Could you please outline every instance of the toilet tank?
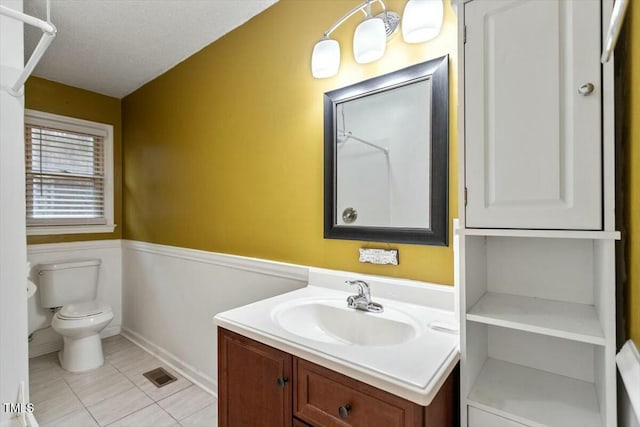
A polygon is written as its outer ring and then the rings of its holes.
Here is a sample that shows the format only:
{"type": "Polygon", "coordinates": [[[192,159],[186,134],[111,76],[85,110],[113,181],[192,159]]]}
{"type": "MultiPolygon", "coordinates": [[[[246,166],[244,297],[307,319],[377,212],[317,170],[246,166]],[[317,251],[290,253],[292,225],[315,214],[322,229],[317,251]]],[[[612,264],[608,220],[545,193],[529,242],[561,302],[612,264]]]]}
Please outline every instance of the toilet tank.
{"type": "Polygon", "coordinates": [[[85,259],[83,260],[78,260],[59,262],[45,263],[37,265],[38,275],[38,288],[40,292],[40,302],[43,308],[52,308],[74,303],[90,301],[95,300],[97,292],[98,274],[99,268],[101,261],[98,259],[85,259]]]}

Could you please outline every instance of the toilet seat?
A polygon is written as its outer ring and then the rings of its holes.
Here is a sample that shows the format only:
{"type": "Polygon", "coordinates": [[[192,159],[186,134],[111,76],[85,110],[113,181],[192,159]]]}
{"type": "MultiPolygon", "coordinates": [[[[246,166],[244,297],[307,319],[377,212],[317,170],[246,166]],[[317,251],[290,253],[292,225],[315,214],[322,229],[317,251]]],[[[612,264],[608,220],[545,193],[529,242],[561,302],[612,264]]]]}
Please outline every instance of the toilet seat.
{"type": "Polygon", "coordinates": [[[53,317],[51,324],[52,329],[63,337],[63,348],[59,354],[59,358],[62,368],[71,372],[81,372],[91,370],[103,365],[104,361],[100,333],[115,318],[112,308],[107,304],[96,301],[64,305],[53,317]]]}
{"type": "Polygon", "coordinates": [[[112,309],[108,304],[94,301],[93,301],[79,303],[66,305],[65,304],[55,316],[62,320],[74,320],[83,319],[91,317],[96,317],[100,315],[112,313],[112,309]]]}

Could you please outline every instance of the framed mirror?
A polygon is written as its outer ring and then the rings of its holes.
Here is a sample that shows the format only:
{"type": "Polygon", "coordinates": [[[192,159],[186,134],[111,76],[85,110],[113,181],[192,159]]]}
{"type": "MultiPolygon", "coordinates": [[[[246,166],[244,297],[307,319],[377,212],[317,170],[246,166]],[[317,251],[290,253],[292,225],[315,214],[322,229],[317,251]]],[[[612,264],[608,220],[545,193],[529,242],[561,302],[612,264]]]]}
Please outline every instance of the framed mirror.
{"type": "Polygon", "coordinates": [[[324,238],[419,244],[446,246],[448,242],[448,55],[325,93],[324,94],[324,192],[324,238]]]}

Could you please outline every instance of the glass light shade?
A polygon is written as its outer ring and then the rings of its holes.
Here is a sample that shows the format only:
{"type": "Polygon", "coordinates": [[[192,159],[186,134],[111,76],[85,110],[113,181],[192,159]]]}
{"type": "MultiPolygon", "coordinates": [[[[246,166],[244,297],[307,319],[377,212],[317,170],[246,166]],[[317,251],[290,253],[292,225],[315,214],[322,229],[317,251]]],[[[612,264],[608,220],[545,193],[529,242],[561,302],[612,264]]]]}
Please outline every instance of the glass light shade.
{"type": "Polygon", "coordinates": [[[362,64],[373,62],[381,58],[384,54],[386,46],[386,32],[384,23],[382,18],[374,17],[363,20],[356,28],[353,41],[353,49],[356,62],[362,64]]]}
{"type": "Polygon", "coordinates": [[[311,65],[313,78],[326,78],[334,76],[337,74],[340,64],[340,48],[339,43],[335,40],[326,38],[317,42],[313,48],[311,65]]]}
{"type": "Polygon", "coordinates": [[[442,0],[409,0],[404,9],[402,21],[402,32],[404,41],[408,43],[418,43],[425,42],[434,38],[440,33],[443,21],[443,17],[444,13],[442,0]]]}

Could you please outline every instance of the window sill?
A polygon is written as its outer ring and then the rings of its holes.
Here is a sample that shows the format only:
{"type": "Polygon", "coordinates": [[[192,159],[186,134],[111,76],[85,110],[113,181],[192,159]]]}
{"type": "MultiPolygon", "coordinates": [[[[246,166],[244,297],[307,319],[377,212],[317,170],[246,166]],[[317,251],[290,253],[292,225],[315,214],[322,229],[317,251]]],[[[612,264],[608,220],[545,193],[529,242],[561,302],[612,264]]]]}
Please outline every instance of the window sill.
{"type": "Polygon", "coordinates": [[[37,226],[27,227],[27,236],[40,235],[49,235],[72,234],[102,233],[108,233],[113,232],[116,226],[115,224],[111,225],[91,225],[69,226],[37,226]]]}

